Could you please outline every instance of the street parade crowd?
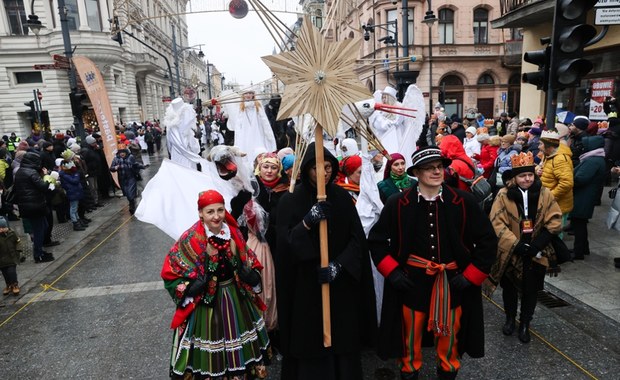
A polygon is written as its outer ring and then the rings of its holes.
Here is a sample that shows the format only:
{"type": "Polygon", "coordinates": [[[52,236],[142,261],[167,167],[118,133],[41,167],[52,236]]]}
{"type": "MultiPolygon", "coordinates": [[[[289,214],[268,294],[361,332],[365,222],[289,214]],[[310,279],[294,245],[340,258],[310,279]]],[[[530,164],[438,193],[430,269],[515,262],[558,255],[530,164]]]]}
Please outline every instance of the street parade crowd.
{"type": "MultiPolygon", "coordinates": [[[[80,144],[70,135],[57,133],[51,141],[9,137],[0,144],[0,171],[4,184],[0,237],[2,270],[7,286],[3,294],[19,294],[15,266],[20,262],[18,239],[6,222],[20,218],[31,237],[35,263],[55,259],[43,249],[50,245],[55,211],[57,224],[70,221],[78,233],[88,226],[87,214],[116,190],[110,173],[116,173],[132,214],[147,201],[146,188],[140,206],[136,206],[136,183],[153,154],[160,151],[164,131],[170,160],[196,173],[217,162],[219,178],[190,200],[193,223],[180,235],[164,259],[161,275],[174,306],[170,377],[180,379],[225,379],[266,378],[271,360],[278,354],[282,357],[281,379],[362,379],[361,351],[373,348],[381,359],[396,359],[402,379],[417,379],[423,365],[436,367],[437,379],[455,379],[464,353],[475,359],[484,356],[484,332],[482,297],[501,287],[506,320],[497,330],[508,336],[515,334],[523,345],[531,341],[529,329],[546,275],[559,275],[559,264],[567,260],[585,260],[590,254],[587,225],[607,186],[620,174],[620,125],[614,98],[605,105],[609,120],[599,124],[579,115],[567,124],[539,119],[533,121],[503,112],[496,121],[475,113],[447,116],[439,105],[416,134],[407,129],[403,116],[375,110],[369,122],[386,151],[362,149],[354,130],[326,139],[322,148],[309,141],[302,155],[295,143],[295,119],[277,121],[279,100],[276,96],[263,108],[250,89],[238,104],[197,120],[191,106],[176,98],[168,108],[164,122],[126,125],[118,129],[118,151],[110,166],[102,154],[100,136],[94,130],[80,144]],[[323,345],[322,284],[329,284],[331,346],[323,345]],[[224,185],[243,173],[242,167],[248,167],[250,186],[238,186],[230,198],[224,185]],[[480,199],[475,184],[485,179],[490,193],[480,199]],[[435,346],[434,363],[421,355],[424,346],[435,346]],[[320,265],[321,245],[328,246],[328,265],[320,265]],[[569,250],[563,240],[564,234],[574,234],[574,248],[569,250]],[[317,200],[324,183],[326,198],[317,200]],[[224,152],[225,163],[214,152],[224,152]]],[[[395,89],[388,87],[378,94],[383,104],[398,104],[395,89]]],[[[612,221],[610,227],[620,231],[620,222],[612,221]]]]}

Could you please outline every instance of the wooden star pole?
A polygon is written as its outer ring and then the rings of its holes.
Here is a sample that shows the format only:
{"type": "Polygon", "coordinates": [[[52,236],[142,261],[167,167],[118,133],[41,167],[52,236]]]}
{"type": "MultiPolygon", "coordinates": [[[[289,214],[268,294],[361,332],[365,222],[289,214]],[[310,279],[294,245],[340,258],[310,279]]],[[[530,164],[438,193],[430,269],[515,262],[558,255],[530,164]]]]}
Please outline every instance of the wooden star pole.
{"type": "MultiPolygon", "coordinates": [[[[325,175],[323,139],[323,128],[318,122],[315,131],[315,152],[317,183],[317,201],[326,201],[327,197],[325,187],[325,175]]],[[[323,342],[325,347],[331,347],[331,333],[330,302],[330,290],[329,283],[325,283],[321,285],[322,304],[323,332],[323,342]]],[[[328,268],[329,260],[327,219],[322,219],[319,224],[320,252],[320,268],[328,268]]],[[[336,168],[331,169],[336,171],[336,168]]]]}
{"type": "MultiPolygon", "coordinates": [[[[312,24],[309,18],[305,17],[294,51],[290,51],[262,58],[276,76],[286,85],[278,115],[279,120],[310,113],[317,122],[315,133],[316,170],[317,178],[317,201],[326,201],[323,135],[324,130],[333,137],[336,133],[339,117],[343,106],[369,97],[370,93],[359,81],[354,71],[354,67],[359,51],[361,39],[349,39],[329,44],[312,24]]],[[[323,343],[325,347],[331,347],[330,291],[329,284],[322,284],[323,343]]],[[[320,250],[320,267],[325,268],[329,264],[327,220],[322,220],[319,224],[320,250]]]]}

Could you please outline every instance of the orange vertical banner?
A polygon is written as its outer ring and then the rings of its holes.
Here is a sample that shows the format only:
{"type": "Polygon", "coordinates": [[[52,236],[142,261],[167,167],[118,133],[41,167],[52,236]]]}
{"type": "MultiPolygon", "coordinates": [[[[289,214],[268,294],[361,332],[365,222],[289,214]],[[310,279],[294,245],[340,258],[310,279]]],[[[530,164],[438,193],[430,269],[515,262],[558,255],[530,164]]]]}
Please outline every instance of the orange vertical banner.
{"type": "MultiPolygon", "coordinates": [[[[80,56],[78,57],[73,57],[72,61],[93,106],[94,112],[96,116],[103,142],[103,148],[107,163],[109,167],[117,152],[117,143],[115,127],[112,109],[110,104],[107,90],[102,76],[95,63],[86,57],[80,56]]],[[[112,173],[113,178],[118,187],[118,182],[117,173],[112,173]]]]}

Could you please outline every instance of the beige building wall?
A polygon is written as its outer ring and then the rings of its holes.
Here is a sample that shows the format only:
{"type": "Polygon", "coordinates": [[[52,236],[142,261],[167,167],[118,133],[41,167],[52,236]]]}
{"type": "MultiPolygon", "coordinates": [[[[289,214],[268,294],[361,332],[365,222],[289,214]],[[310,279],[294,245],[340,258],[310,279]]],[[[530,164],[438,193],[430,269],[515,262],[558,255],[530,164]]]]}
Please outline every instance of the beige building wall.
{"type": "MultiPolygon", "coordinates": [[[[518,106],[518,98],[513,100],[512,104],[502,102],[502,92],[508,94],[508,83],[511,76],[519,73],[519,67],[508,67],[505,63],[505,43],[510,37],[510,30],[491,29],[491,21],[500,15],[499,5],[497,1],[483,0],[464,0],[457,2],[442,0],[433,0],[431,8],[438,19],[441,9],[449,9],[454,12],[453,31],[453,43],[440,44],[439,22],[435,23],[430,30],[432,41],[432,60],[429,64],[429,27],[422,22],[428,7],[427,1],[408,1],[410,17],[413,21],[413,36],[409,45],[409,55],[421,56],[421,60],[409,64],[409,70],[419,72],[415,83],[425,94],[425,104],[429,107],[428,93],[431,93],[433,106],[438,100],[442,82],[449,77],[453,79],[458,78],[456,85],[445,85],[446,99],[454,104],[445,107],[448,115],[458,108],[458,116],[462,117],[469,108],[477,108],[483,104],[486,109],[485,116],[489,118],[496,117],[504,110],[515,110],[513,105],[518,106]],[[488,34],[487,43],[474,44],[474,11],[477,7],[488,10],[488,34]],[[478,80],[485,74],[491,76],[493,84],[478,85],[478,80]],[[432,63],[432,81],[430,67],[432,63]]],[[[362,24],[386,24],[395,13],[398,21],[398,42],[403,43],[402,3],[393,4],[389,1],[358,1],[356,7],[351,8],[338,25],[337,30],[324,30],[324,35],[340,39],[363,36],[362,24]]],[[[382,37],[393,35],[380,28],[375,28],[375,33],[370,35],[370,39],[362,42],[360,49],[360,59],[377,59],[374,69],[368,64],[358,67],[359,78],[368,88],[380,90],[389,84],[395,86],[399,81],[392,75],[396,69],[392,64],[387,75],[382,62],[387,54],[391,61],[396,58],[396,50],[393,45],[386,45],[377,40],[382,37]]],[[[398,48],[398,55],[402,57],[402,48],[398,48]]],[[[403,65],[399,64],[399,70],[403,70],[403,65]]],[[[330,13],[327,6],[325,14],[330,13]]]]}

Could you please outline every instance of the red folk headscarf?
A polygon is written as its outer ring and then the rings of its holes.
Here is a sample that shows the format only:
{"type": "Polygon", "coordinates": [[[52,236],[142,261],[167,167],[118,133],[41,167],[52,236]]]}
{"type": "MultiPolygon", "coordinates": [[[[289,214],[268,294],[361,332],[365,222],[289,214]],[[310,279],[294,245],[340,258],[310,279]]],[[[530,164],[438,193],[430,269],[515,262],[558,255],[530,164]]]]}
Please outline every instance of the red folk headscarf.
{"type": "MultiPolygon", "coordinates": [[[[225,204],[224,197],[220,193],[215,190],[208,190],[199,193],[198,202],[197,201],[199,211],[205,207],[214,204],[225,204]]],[[[236,229],[238,228],[237,222],[231,214],[226,210],[225,213],[225,220],[228,225],[236,229]]],[[[238,246],[243,247],[241,244],[237,244],[238,246]]]]}
{"type": "Polygon", "coordinates": [[[384,171],[384,175],[383,178],[386,179],[390,177],[391,168],[395,161],[399,159],[405,160],[406,161],[403,155],[399,153],[390,153],[390,155],[392,159],[387,161],[384,171]]]}

